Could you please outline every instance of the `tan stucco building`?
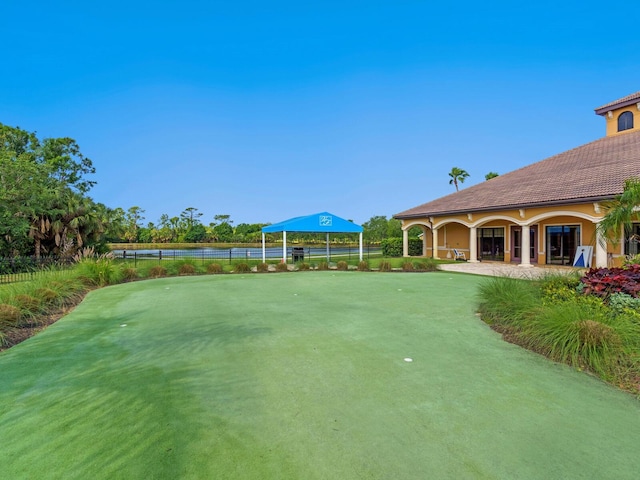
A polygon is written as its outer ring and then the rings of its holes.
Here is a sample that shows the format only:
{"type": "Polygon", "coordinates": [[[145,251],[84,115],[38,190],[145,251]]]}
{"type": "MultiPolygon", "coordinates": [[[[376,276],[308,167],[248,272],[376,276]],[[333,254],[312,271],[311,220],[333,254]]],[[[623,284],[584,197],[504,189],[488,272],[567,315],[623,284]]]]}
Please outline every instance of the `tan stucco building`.
{"type": "MultiPolygon", "coordinates": [[[[637,252],[637,243],[626,241],[622,231],[619,245],[605,248],[596,236],[596,226],[605,214],[602,204],[622,193],[625,180],[631,177],[640,177],[640,92],[633,94],[597,108],[594,112],[606,119],[606,136],[587,144],[399,213],[393,216],[401,220],[404,234],[404,255],[408,256],[408,230],[418,226],[423,232],[423,254],[428,257],[451,258],[453,249],[463,253],[468,261],[475,262],[485,260],[504,261],[524,266],[549,264],[572,265],[577,253],[586,251],[593,266],[605,266],[618,262],[625,254],[637,252]]],[[[634,225],[635,232],[640,234],[640,225],[634,225]]]]}

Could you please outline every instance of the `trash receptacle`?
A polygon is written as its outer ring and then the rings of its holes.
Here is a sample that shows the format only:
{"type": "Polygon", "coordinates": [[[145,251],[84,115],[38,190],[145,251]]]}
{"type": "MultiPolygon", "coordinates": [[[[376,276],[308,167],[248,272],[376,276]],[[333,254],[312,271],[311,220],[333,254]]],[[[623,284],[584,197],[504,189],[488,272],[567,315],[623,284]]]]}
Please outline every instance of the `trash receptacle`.
{"type": "Polygon", "coordinates": [[[292,260],[293,262],[304,261],[304,248],[302,247],[293,247],[292,250],[292,260]]]}

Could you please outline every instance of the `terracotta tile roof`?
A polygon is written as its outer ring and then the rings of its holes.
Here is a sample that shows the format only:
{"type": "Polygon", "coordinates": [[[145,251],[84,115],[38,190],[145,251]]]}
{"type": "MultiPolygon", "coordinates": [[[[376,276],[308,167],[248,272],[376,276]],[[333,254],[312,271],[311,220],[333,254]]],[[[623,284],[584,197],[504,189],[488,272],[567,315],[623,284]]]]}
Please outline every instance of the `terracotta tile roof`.
{"type": "Polygon", "coordinates": [[[632,177],[640,177],[640,130],[619,135],[606,137],[508,173],[394,215],[397,219],[435,216],[547,205],[556,205],[597,201],[611,198],[622,193],[625,179],[632,177]]]}
{"type": "Polygon", "coordinates": [[[640,100],[640,91],[622,98],[604,105],[595,109],[596,114],[602,115],[606,112],[615,108],[619,108],[636,103],[640,100]]]}

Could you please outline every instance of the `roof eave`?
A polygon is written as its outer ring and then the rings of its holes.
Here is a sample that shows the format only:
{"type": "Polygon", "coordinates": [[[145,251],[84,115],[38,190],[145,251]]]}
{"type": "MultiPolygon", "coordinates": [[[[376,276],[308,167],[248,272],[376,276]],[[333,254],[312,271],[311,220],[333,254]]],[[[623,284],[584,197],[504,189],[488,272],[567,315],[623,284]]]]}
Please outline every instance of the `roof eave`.
{"type": "Polygon", "coordinates": [[[637,98],[629,100],[616,104],[602,107],[595,109],[595,113],[602,116],[606,115],[608,112],[629,106],[640,104],[640,98],[637,98]]]}
{"type": "Polygon", "coordinates": [[[450,216],[473,213],[488,212],[494,212],[504,210],[528,208],[549,207],[556,206],[578,204],[594,203],[604,201],[612,200],[616,195],[602,196],[573,199],[543,202],[515,204],[473,209],[466,209],[439,211],[426,212],[406,215],[400,214],[393,215],[393,218],[402,220],[409,219],[429,217],[435,217],[450,216]]]}

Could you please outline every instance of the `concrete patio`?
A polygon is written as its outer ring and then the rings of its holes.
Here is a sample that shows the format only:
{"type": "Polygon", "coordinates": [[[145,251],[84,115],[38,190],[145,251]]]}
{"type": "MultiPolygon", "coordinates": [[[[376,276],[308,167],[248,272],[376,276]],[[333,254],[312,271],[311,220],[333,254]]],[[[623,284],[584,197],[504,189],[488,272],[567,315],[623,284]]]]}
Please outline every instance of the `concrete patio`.
{"type": "Polygon", "coordinates": [[[448,264],[442,264],[438,267],[444,271],[456,272],[490,276],[505,276],[519,278],[538,278],[550,273],[563,274],[569,274],[578,271],[584,271],[583,268],[566,267],[556,266],[538,266],[522,267],[515,264],[511,264],[500,262],[480,262],[476,263],[466,262],[457,262],[448,264]]]}

